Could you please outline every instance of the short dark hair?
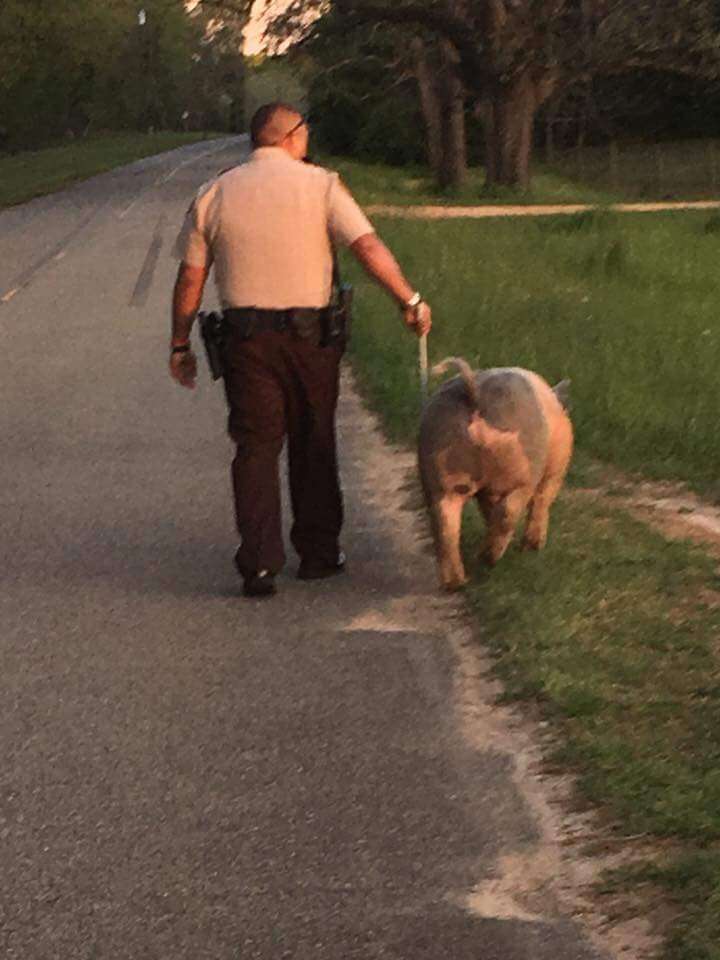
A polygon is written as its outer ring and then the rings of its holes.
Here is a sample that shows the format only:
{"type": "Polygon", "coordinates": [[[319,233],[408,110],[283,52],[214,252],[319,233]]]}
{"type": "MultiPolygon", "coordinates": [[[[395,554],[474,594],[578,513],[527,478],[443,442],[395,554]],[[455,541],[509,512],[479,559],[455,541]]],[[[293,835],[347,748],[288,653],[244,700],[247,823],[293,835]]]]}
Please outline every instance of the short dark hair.
{"type": "Polygon", "coordinates": [[[263,143],[263,133],[272,123],[278,112],[284,112],[301,116],[300,111],[292,105],[279,101],[263,104],[255,113],[252,118],[250,126],[250,132],[252,144],[255,147],[262,145],[271,145],[273,144],[263,143]]]}

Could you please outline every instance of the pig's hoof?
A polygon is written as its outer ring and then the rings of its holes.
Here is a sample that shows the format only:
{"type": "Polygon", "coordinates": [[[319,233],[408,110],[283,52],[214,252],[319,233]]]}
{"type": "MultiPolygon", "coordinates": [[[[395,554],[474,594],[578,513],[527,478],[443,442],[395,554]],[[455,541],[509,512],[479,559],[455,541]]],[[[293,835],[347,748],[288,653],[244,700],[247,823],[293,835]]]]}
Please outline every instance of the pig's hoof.
{"type": "Polygon", "coordinates": [[[463,589],[467,585],[468,581],[467,577],[462,579],[455,579],[442,582],[442,589],[447,592],[456,592],[463,589]]]}
{"type": "Polygon", "coordinates": [[[540,540],[531,539],[525,538],[522,543],[521,548],[523,552],[532,551],[536,552],[542,550],[544,546],[544,542],[540,540]]]}

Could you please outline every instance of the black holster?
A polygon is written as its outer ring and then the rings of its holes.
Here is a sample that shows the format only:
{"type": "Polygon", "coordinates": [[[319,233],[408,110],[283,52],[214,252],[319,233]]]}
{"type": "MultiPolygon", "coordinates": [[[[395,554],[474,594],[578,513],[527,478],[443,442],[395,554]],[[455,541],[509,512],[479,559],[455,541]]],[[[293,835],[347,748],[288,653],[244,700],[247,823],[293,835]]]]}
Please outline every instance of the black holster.
{"type": "Polygon", "coordinates": [[[323,338],[324,345],[330,345],[340,347],[343,351],[349,342],[351,334],[352,321],[353,289],[351,285],[343,283],[333,290],[333,300],[325,311],[323,338]]]}
{"type": "Polygon", "coordinates": [[[215,312],[205,313],[201,312],[198,316],[200,330],[213,380],[217,380],[224,376],[224,365],[225,347],[227,335],[227,326],[222,315],[215,312]]]}

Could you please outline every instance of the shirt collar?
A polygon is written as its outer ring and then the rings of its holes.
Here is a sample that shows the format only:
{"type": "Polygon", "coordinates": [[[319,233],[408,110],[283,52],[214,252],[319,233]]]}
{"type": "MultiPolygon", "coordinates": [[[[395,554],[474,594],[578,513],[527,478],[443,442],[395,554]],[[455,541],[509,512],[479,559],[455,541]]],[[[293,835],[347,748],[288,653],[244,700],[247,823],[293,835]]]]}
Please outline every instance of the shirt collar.
{"type": "Polygon", "coordinates": [[[293,163],[297,162],[282,147],[270,146],[255,148],[251,155],[251,161],[256,162],[271,160],[293,163]]]}

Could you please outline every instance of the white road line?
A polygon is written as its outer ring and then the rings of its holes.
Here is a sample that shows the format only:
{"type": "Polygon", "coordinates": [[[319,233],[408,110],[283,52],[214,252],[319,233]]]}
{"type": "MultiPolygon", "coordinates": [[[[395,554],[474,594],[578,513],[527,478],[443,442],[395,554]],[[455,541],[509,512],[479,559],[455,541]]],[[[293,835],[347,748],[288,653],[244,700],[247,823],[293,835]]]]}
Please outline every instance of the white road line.
{"type": "MultiPolygon", "coordinates": [[[[118,215],[119,219],[123,220],[140,199],[149,191],[169,181],[182,168],[212,154],[227,148],[227,139],[223,139],[219,143],[215,143],[212,148],[186,158],[169,172],[157,178],[151,185],[140,192],[127,208],[118,215]]],[[[0,304],[6,304],[31,282],[39,270],[53,261],[57,262],[63,260],[67,254],[67,247],[43,259],[23,276],[19,285],[0,296],[0,304]]],[[[94,218],[107,204],[103,204],[81,223],[82,228],[94,218]]],[[[73,232],[73,237],[78,232],[76,228],[73,232]]]]}
{"type": "Polygon", "coordinates": [[[10,301],[15,295],[23,290],[33,281],[40,271],[49,266],[54,262],[60,261],[65,258],[73,241],[102,211],[107,204],[103,203],[100,207],[91,210],[89,214],[80,220],[67,235],[46,254],[21,273],[16,279],[16,286],[0,298],[0,304],[4,304],[10,301]]]}
{"type": "Polygon", "coordinates": [[[133,208],[149,191],[163,185],[171,180],[179,170],[210,155],[219,152],[227,147],[227,143],[224,139],[220,144],[199,154],[194,155],[184,160],[169,172],[160,176],[149,186],[140,191],[140,192],[126,208],[117,215],[120,220],[124,220],[125,218],[133,208]]]}

